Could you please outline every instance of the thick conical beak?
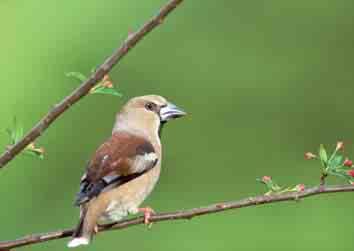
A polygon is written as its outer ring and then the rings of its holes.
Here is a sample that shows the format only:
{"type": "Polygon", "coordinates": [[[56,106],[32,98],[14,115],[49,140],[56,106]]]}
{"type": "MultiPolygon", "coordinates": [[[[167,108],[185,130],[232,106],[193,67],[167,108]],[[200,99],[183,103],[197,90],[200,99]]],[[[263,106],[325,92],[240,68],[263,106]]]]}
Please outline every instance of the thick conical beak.
{"type": "Polygon", "coordinates": [[[160,118],[162,122],[166,122],[169,120],[181,117],[186,115],[187,113],[182,110],[182,109],[171,103],[167,103],[167,105],[160,108],[160,118]]]}

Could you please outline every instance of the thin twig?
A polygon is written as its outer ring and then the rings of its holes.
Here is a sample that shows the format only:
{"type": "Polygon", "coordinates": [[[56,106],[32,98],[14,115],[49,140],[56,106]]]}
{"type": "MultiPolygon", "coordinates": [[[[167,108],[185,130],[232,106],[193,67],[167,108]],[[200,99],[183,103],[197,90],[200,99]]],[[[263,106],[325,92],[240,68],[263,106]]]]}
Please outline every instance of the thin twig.
{"type": "MultiPolygon", "coordinates": [[[[354,192],[354,185],[340,185],[336,186],[320,186],[308,188],[301,192],[296,192],[267,195],[261,195],[253,197],[250,197],[237,201],[226,202],[214,204],[208,206],[167,213],[154,214],[150,219],[151,222],[168,221],[183,219],[190,219],[194,217],[225,211],[227,210],[273,203],[284,201],[298,201],[299,199],[316,195],[328,193],[350,192],[354,192]]],[[[66,229],[64,230],[55,231],[47,233],[34,234],[11,241],[0,242],[0,250],[24,246],[68,237],[72,235],[74,229],[66,229]]],[[[99,232],[126,228],[132,226],[144,223],[144,217],[136,217],[136,218],[120,221],[116,223],[103,226],[99,229],[99,232]]]]}
{"type": "Polygon", "coordinates": [[[5,151],[0,157],[0,168],[2,168],[17,155],[28,145],[41,135],[56,119],[73,105],[86,95],[87,95],[91,88],[97,84],[113,67],[115,65],[147,34],[162,23],[163,21],[183,0],[170,0],[166,5],[162,7],[156,16],[155,16],[142,26],[137,32],[129,34],[127,39],[123,43],[111,56],[106,59],[104,63],[100,65],[94,73],[75,90],[70,95],[66,97],[58,104],[53,107],[20,141],[5,151]]]}

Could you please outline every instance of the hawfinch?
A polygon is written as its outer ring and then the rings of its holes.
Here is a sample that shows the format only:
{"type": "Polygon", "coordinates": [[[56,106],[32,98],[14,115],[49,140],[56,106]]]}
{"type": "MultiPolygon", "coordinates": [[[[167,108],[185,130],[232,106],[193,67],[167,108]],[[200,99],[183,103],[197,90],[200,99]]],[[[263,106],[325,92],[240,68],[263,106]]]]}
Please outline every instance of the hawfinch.
{"type": "Polygon", "coordinates": [[[80,206],[80,219],[72,238],[67,247],[76,247],[80,245],[87,245],[97,231],[97,225],[117,221],[128,215],[143,212],[145,223],[149,223],[149,217],[153,212],[151,208],[139,208],[140,205],[153,189],[159,177],[161,166],[162,149],[160,139],[162,127],[168,120],[184,116],[185,112],[171,103],[167,102],[165,98],[155,95],[149,95],[133,98],[126,103],[121,111],[117,114],[111,137],[99,147],[89,163],[86,172],[81,179],[80,188],[74,205],[80,206]]]}

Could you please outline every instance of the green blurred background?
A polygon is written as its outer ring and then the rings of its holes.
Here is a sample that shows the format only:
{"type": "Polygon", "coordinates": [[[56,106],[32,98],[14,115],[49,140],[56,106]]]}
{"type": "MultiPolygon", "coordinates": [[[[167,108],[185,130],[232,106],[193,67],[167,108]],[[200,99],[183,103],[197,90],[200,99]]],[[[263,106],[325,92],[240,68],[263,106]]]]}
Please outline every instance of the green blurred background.
{"type": "MultiPolygon", "coordinates": [[[[272,1],[186,1],[159,28],[145,38],[111,73],[111,77],[125,97],[94,95],[86,97],[64,114],[37,142],[47,150],[44,161],[25,155],[19,156],[0,172],[0,240],[12,239],[29,233],[44,232],[74,226],[78,217],[78,210],[72,206],[78,183],[86,162],[99,144],[109,136],[115,114],[126,100],[133,96],[153,93],[165,96],[189,112],[190,116],[168,124],[163,136],[164,154],[163,172],[159,184],[145,204],[151,206],[158,212],[189,208],[227,200],[234,200],[264,192],[264,188],[254,180],[258,177],[270,174],[278,183],[289,185],[303,183],[309,186],[318,183],[319,163],[303,160],[303,152],[315,151],[321,142],[333,147],[338,139],[346,140],[346,153],[354,158],[353,108],[354,52],[354,2],[326,0],[272,1]]],[[[2,0],[0,4],[1,37],[0,44],[0,107],[2,132],[11,125],[14,115],[23,124],[26,130],[30,129],[45,113],[78,85],[77,81],[65,77],[64,73],[74,71],[86,73],[99,64],[125,39],[129,31],[136,29],[156,12],[166,0],[101,0],[76,1],[2,0]]],[[[226,212],[183,221],[156,223],[150,231],[141,226],[106,233],[98,236],[90,246],[81,250],[164,250],[354,250],[353,233],[353,193],[315,197],[299,203],[281,203],[226,212]]],[[[24,248],[28,250],[65,250],[67,238],[24,248]]],[[[9,143],[9,137],[3,132],[0,136],[2,148],[9,143]]],[[[333,183],[343,182],[336,179],[329,179],[333,183]]]]}

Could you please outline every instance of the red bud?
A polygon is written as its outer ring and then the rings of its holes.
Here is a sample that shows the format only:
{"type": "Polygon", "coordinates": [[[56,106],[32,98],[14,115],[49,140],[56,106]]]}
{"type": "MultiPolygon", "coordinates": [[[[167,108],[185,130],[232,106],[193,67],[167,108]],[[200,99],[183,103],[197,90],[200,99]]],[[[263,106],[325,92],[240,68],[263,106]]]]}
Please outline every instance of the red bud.
{"type": "Polygon", "coordinates": [[[296,190],[299,192],[303,192],[305,189],[305,185],[303,184],[299,184],[296,186],[296,190]]]}
{"type": "Polygon", "coordinates": [[[269,176],[263,176],[262,179],[263,182],[266,183],[271,181],[271,177],[269,176]]]}
{"type": "Polygon", "coordinates": [[[354,178],[354,169],[347,171],[347,174],[352,177],[354,178]]]}
{"type": "Polygon", "coordinates": [[[348,159],[345,159],[345,162],[344,160],[343,165],[348,167],[352,167],[353,163],[353,161],[348,159]]]}

